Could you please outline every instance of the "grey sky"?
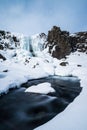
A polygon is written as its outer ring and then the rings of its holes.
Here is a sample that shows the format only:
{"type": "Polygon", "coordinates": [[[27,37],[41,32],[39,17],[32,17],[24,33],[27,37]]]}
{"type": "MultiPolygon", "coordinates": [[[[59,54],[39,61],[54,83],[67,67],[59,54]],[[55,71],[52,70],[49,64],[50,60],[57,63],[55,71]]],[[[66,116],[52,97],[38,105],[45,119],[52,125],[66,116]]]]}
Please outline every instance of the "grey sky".
{"type": "Polygon", "coordinates": [[[7,30],[7,31],[23,33],[29,35],[37,33],[43,32],[47,33],[48,30],[52,28],[52,26],[56,25],[61,27],[61,29],[70,31],[71,32],[83,31],[87,30],[87,0],[0,0],[0,29],[3,30],[7,30]]]}

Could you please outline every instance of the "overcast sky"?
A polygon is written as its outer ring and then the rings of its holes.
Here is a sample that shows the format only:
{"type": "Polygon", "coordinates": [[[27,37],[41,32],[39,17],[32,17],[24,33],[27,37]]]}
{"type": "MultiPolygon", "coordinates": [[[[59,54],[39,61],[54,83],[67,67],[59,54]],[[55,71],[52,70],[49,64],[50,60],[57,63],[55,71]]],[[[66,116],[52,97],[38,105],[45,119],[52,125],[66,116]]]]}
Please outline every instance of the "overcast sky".
{"type": "Polygon", "coordinates": [[[32,34],[44,32],[47,33],[47,31],[51,29],[53,25],[59,26],[62,28],[60,29],[71,31],[69,32],[74,32],[83,31],[87,30],[87,0],[0,0],[0,30],[7,30],[7,31],[23,33],[28,35],[32,35],[32,34]]]}

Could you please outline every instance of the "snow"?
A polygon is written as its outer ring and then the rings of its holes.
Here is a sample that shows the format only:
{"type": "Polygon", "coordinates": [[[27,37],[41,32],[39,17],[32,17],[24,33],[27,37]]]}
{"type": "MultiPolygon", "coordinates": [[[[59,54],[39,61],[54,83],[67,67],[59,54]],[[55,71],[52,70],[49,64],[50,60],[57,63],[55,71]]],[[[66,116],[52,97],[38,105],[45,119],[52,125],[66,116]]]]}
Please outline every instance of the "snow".
{"type": "Polygon", "coordinates": [[[75,37],[76,35],[76,33],[71,33],[70,36],[75,37]]]}
{"type": "Polygon", "coordinates": [[[44,71],[41,70],[43,69],[39,67],[33,68],[31,69],[28,65],[24,66],[26,65],[22,63],[17,62],[19,63],[15,63],[12,61],[4,61],[6,62],[1,62],[0,65],[0,93],[6,92],[10,89],[9,88],[17,87],[15,86],[19,87],[21,84],[26,82],[30,79],[34,79],[48,76],[48,74],[44,71]],[[4,70],[8,70],[8,72],[3,72],[4,70]]]}
{"type": "Polygon", "coordinates": [[[56,91],[52,88],[50,83],[46,82],[42,83],[39,83],[41,84],[31,86],[24,91],[27,92],[31,92],[36,93],[47,94],[51,92],[55,92],[56,91]]]}
{"type": "MultiPolygon", "coordinates": [[[[19,39],[21,39],[20,45],[12,50],[7,49],[1,50],[0,51],[1,54],[7,58],[7,60],[6,61],[0,60],[0,94],[8,92],[10,88],[19,87],[20,87],[21,84],[26,82],[31,79],[35,79],[48,76],[51,75],[57,75],[66,76],[71,75],[78,76],[78,77],[81,81],[81,85],[83,88],[82,92],[81,93],[65,110],[59,114],[54,118],[50,121],[43,125],[35,129],[38,130],[46,130],[44,129],[51,130],[86,130],[87,128],[87,105],[86,101],[87,97],[87,54],[79,52],[75,52],[70,54],[66,59],[57,60],[56,58],[52,58],[48,52],[48,48],[44,49],[44,40],[42,39],[37,35],[36,35],[28,39],[30,39],[32,38],[31,42],[27,41],[29,40],[25,38],[25,40],[23,43],[24,37],[24,36],[19,37],[19,39]],[[35,55],[34,58],[31,53],[29,48],[31,43],[33,51],[35,55]],[[67,62],[69,63],[65,66],[61,66],[60,63],[62,62],[67,62]],[[8,70],[7,72],[4,70],[8,70]]],[[[33,86],[27,89],[26,91],[38,92],[47,94],[50,91],[54,92],[53,91],[50,84],[48,83],[43,83],[45,84],[40,84],[36,86],[33,86]]]]}
{"type": "MultiPolygon", "coordinates": [[[[21,84],[26,82],[31,79],[35,79],[49,76],[54,74],[54,70],[53,66],[51,62],[52,58],[47,52],[47,49],[46,49],[42,51],[41,46],[43,47],[44,39],[42,38],[41,40],[40,37],[37,35],[36,35],[33,37],[26,37],[22,35],[20,37],[19,35],[20,42],[20,46],[17,47],[11,50],[9,49],[0,50],[0,53],[7,59],[6,61],[0,60],[0,94],[8,92],[10,88],[19,87],[20,87],[21,84]],[[33,49],[34,47],[34,54],[36,50],[36,53],[37,51],[39,56],[32,57],[31,50],[29,49],[30,45],[30,43],[33,49]],[[34,45],[34,39],[36,43],[35,43],[37,46],[34,45]],[[7,70],[7,72],[3,72],[6,70],[7,70]],[[41,44],[39,47],[40,42],[41,44]],[[41,54],[42,52],[42,56],[41,54]]],[[[13,43],[14,45],[14,42],[13,43]]]]}
{"type": "MultiPolygon", "coordinates": [[[[87,95],[87,54],[78,52],[74,52],[76,53],[72,53],[70,56],[69,55],[65,61],[66,61],[70,64],[66,66],[60,66],[58,65],[55,71],[57,73],[55,74],[65,75],[63,76],[70,74],[80,77],[78,78],[81,79],[81,85],[83,88],[81,94],[67,107],[64,111],[59,114],[54,118],[50,121],[43,125],[35,129],[36,130],[47,130],[45,129],[50,130],[48,129],[53,130],[86,130],[87,128],[87,101],[86,103],[87,95]],[[76,66],[79,64],[83,66],[80,67],[76,66]]],[[[59,62],[64,61],[64,59],[60,60],[62,61],[57,61],[55,60],[54,64],[57,63],[61,63],[59,62]]]]}

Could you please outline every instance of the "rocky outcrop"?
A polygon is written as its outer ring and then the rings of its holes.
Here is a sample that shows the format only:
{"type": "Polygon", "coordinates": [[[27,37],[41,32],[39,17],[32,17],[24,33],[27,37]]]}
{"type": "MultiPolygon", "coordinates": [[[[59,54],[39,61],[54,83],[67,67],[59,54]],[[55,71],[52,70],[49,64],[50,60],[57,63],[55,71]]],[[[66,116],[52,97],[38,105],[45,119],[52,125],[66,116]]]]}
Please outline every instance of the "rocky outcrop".
{"type": "Polygon", "coordinates": [[[4,31],[0,30],[0,50],[7,49],[15,49],[13,48],[17,47],[18,43],[19,45],[19,40],[17,36],[14,35],[9,32],[4,31]]]}
{"type": "Polygon", "coordinates": [[[74,51],[75,50],[76,50],[80,52],[86,52],[87,54],[87,32],[77,32],[79,33],[75,33],[75,34],[70,36],[69,40],[71,45],[74,51]]]}
{"type": "MultiPolygon", "coordinates": [[[[33,43],[34,42],[32,45],[34,45],[35,42],[35,46],[36,48],[36,44],[38,44],[37,47],[37,49],[39,45],[40,49],[40,50],[44,50],[44,48],[48,47],[49,53],[51,53],[52,56],[57,58],[59,59],[67,57],[65,56],[71,53],[72,52],[76,51],[83,52],[87,54],[87,32],[80,32],[72,34],[71,34],[67,31],[63,31],[59,28],[61,27],[53,26],[53,27],[49,32],[48,30],[48,35],[47,35],[44,33],[39,34],[36,38],[33,39],[33,43]]],[[[25,38],[26,38],[25,36],[24,38],[18,35],[10,34],[12,33],[8,32],[2,30],[1,32],[0,30],[0,50],[12,49],[16,48],[20,48],[22,42],[26,42],[26,46],[25,49],[28,45],[29,44],[30,46],[30,50],[26,50],[31,52],[34,57],[35,55],[34,51],[30,43],[31,39],[28,38],[28,36],[26,40],[25,38]],[[28,41],[29,39],[29,42],[28,41]]]]}
{"type": "Polygon", "coordinates": [[[47,35],[44,33],[39,34],[40,36],[40,38],[42,38],[46,39],[47,35]]]}
{"type": "Polygon", "coordinates": [[[60,59],[64,57],[68,54],[70,54],[71,50],[71,47],[69,41],[69,32],[65,31],[61,31],[60,27],[53,26],[53,29],[52,27],[51,31],[48,32],[47,42],[48,40],[47,46],[49,46],[49,51],[52,55],[52,56],[57,58],[60,59]]]}
{"type": "Polygon", "coordinates": [[[61,31],[60,27],[54,26],[53,27],[49,32],[48,30],[47,43],[48,48],[49,46],[49,51],[53,57],[55,57],[59,59],[63,58],[67,55],[71,53],[69,52],[72,52],[77,51],[75,50],[82,52],[86,52],[87,54],[87,32],[79,32],[71,35],[69,32],[65,31],[61,31]]]}

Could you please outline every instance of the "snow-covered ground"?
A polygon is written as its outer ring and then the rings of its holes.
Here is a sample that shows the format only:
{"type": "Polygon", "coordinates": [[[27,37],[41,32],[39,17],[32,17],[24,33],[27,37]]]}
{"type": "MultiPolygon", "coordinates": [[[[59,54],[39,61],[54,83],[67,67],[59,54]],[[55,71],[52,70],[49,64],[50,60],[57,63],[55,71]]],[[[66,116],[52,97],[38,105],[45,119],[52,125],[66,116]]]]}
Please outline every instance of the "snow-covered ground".
{"type": "MultiPolygon", "coordinates": [[[[31,37],[20,36],[20,46],[17,47],[16,48],[14,44],[14,49],[8,49],[0,50],[0,53],[8,60],[2,61],[4,60],[0,59],[0,94],[3,93],[7,93],[10,88],[19,87],[20,87],[21,84],[26,82],[30,79],[34,79],[43,77],[47,77],[49,75],[54,75],[54,68],[52,62],[53,58],[47,53],[47,49],[43,50],[42,48],[44,47],[44,39],[39,37],[39,35],[36,35],[31,37]],[[34,56],[31,54],[34,53],[34,56]]],[[[12,47],[14,43],[10,45],[12,47]]],[[[7,43],[7,42],[5,39],[4,41],[7,43]]]]}
{"type": "MultiPolygon", "coordinates": [[[[87,128],[87,100],[86,102],[87,96],[87,54],[75,52],[76,53],[73,53],[65,60],[68,61],[69,65],[63,67],[58,65],[58,66],[55,71],[57,73],[55,74],[64,75],[70,74],[77,76],[81,79],[81,85],[83,88],[81,94],[66,108],[63,112],[59,114],[54,118],[50,121],[43,125],[35,129],[38,130],[50,130],[48,129],[53,130],[86,130],[87,128]],[[82,65],[78,67],[77,65],[82,65]]],[[[57,61],[56,59],[56,63],[61,61],[57,61]]],[[[63,62],[63,59],[62,60],[63,62]]]]}
{"type": "MultiPolygon", "coordinates": [[[[78,76],[81,81],[81,85],[83,88],[82,92],[81,93],[74,101],[74,102],[69,105],[62,113],[58,114],[55,118],[43,125],[35,129],[38,130],[64,130],[86,130],[87,128],[87,101],[86,103],[87,95],[87,54],[78,52],[72,53],[65,59],[57,60],[56,58],[52,58],[47,52],[47,49],[43,50],[43,43],[45,42],[38,37],[36,39],[35,35],[33,38],[32,36],[32,43],[30,38],[28,39],[24,37],[21,38],[21,46],[12,50],[6,49],[8,50],[0,50],[0,53],[4,56],[5,56],[7,60],[4,61],[0,59],[0,94],[2,93],[6,93],[8,92],[10,88],[19,87],[20,87],[21,84],[26,82],[30,79],[34,79],[44,77],[51,75],[59,75],[63,76],[70,75],[78,76]],[[60,63],[62,62],[67,62],[69,63],[65,66],[61,66],[60,63]],[[31,45],[35,56],[32,56],[31,51],[30,53],[31,47],[30,49],[31,45]]],[[[48,93],[49,91],[53,91],[49,83],[44,84],[40,85],[36,86],[31,87],[30,91],[35,92],[36,88],[37,87],[41,93],[48,93]],[[46,91],[41,91],[44,89],[39,89],[39,87],[44,87],[45,84],[46,86],[46,91]],[[48,89],[47,87],[48,85],[48,89]]]]}
{"type": "Polygon", "coordinates": [[[52,63],[49,63],[45,60],[47,59],[43,59],[39,57],[40,58],[36,57],[31,57],[33,58],[29,59],[29,61],[25,62],[23,58],[23,62],[21,59],[24,57],[20,58],[20,60],[14,58],[6,60],[7,61],[1,61],[0,64],[0,93],[6,92],[10,89],[9,88],[17,87],[15,86],[20,87],[21,84],[26,82],[30,79],[34,79],[38,78],[45,77],[52,74],[53,76],[54,72],[54,69],[52,65],[52,63]],[[30,63],[27,63],[28,62],[30,63]]]}

